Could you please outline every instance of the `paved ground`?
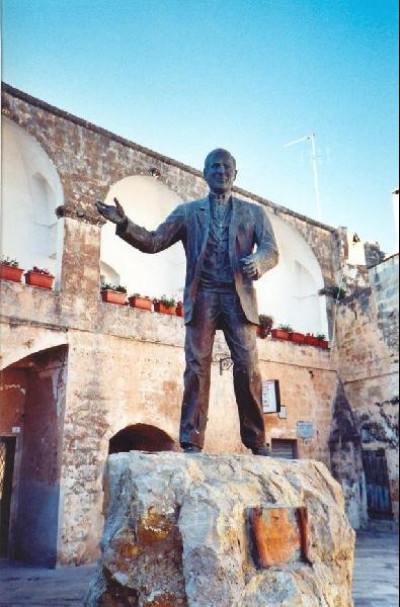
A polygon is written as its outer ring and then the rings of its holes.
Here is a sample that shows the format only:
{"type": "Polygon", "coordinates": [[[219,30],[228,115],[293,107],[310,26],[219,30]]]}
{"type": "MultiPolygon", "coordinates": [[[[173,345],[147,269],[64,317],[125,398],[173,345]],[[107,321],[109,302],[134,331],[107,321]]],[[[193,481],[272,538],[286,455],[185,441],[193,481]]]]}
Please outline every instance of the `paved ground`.
{"type": "MultiPolygon", "coordinates": [[[[82,606],[88,582],[95,570],[95,566],[75,567],[65,567],[55,570],[39,569],[0,561],[0,607],[59,607],[82,606]]],[[[355,607],[399,607],[398,537],[394,534],[376,532],[363,532],[358,535],[354,581],[354,595],[355,607]]]]}
{"type": "Polygon", "coordinates": [[[82,606],[88,583],[95,570],[95,565],[76,567],[64,567],[57,569],[42,569],[16,564],[0,564],[0,607],[57,607],[82,606]]]}
{"type": "Polygon", "coordinates": [[[370,532],[359,532],[357,540],[356,556],[353,587],[353,594],[355,607],[399,607],[399,551],[398,536],[394,533],[370,532]]]}

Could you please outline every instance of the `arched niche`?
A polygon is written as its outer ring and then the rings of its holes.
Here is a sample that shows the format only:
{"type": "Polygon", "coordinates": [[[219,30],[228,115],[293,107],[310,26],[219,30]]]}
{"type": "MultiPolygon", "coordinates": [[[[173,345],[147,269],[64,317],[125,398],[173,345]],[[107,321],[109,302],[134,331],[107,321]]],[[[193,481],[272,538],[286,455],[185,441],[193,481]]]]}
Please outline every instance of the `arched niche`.
{"type": "Polygon", "coordinates": [[[168,451],[175,451],[176,448],[174,440],[166,433],[162,430],[154,426],[146,424],[138,423],[127,427],[116,433],[109,441],[109,454],[124,452],[128,452],[134,450],[153,452],[168,451]]]}
{"type": "Polygon", "coordinates": [[[21,267],[28,269],[35,265],[47,268],[56,274],[59,260],[61,247],[60,243],[62,234],[58,234],[59,224],[54,210],[63,203],[63,191],[59,176],[50,158],[35,139],[9,119],[2,118],[2,211],[1,230],[2,254],[18,260],[21,267]]]}
{"type": "MultiPolygon", "coordinates": [[[[185,279],[185,257],[182,244],[178,243],[166,251],[153,255],[145,254],[133,248],[115,235],[115,225],[108,223],[102,228],[101,245],[101,274],[106,282],[112,282],[119,277],[120,284],[127,286],[129,294],[136,293],[156,297],[164,294],[182,299],[185,279]]],[[[106,203],[111,204],[115,196],[123,206],[126,213],[132,220],[150,230],[155,229],[182,201],[177,194],[153,177],[147,176],[130,176],[113,185],[110,189],[106,198],[106,203]]]]}
{"type": "Polygon", "coordinates": [[[318,291],[324,287],[324,280],[318,261],[311,248],[298,232],[285,221],[271,213],[267,212],[273,228],[279,251],[279,264],[255,283],[257,291],[260,313],[268,314],[274,317],[276,326],[280,324],[290,324],[294,330],[306,333],[328,333],[328,326],[325,297],[318,296],[318,291]]]}
{"type": "Polygon", "coordinates": [[[121,278],[119,274],[115,271],[113,267],[103,261],[100,261],[100,279],[102,283],[111,283],[117,285],[121,284],[121,278]]]}

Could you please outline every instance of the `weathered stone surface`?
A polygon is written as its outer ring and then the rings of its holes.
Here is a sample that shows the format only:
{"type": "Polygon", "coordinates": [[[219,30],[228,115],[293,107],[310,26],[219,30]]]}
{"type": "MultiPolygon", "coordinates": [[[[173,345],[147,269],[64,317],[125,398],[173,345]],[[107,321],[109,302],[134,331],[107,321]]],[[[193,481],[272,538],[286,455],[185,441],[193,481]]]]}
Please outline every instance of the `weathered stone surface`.
{"type": "Polygon", "coordinates": [[[381,492],[390,491],[390,508],[397,522],[399,517],[399,325],[399,255],[394,255],[369,271],[370,287],[353,296],[346,299],[338,306],[335,343],[333,350],[333,358],[336,362],[344,392],[341,405],[335,397],[334,418],[330,440],[333,474],[341,483],[345,491],[349,508],[348,515],[357,528],[357,510],[361,526],[367,517],[366,491],[357,489],[364,484],[374,492],[375,477],[369,478],[360,461],[360,456],[384,450],[390,485],[386,486],[383,477],[378,483],[381,492]],[[348,422],[351,414],[353,429],[359,437],[356,441],[349,439],[348,422]],[[344,427],[342,422],[345,417],[349,418],[344,427]],[[349,404],[343,409],[344,399],[349,404]]]}
{"type": "Polygon", "coordinates": [[[113,607],[129,605],[140,607],[351,607],[351,587],[354,545],[354,534],[344,514],[344,502],[340,487],[333,479],[323,464],[313,461],[289,461],[243,455],[186,455],[178,453],[148,454],[141,452],[110,455],[105,472],[105,506],[106,520],[102,544],[102,554],[97,573],[91,584],[85,603],[88,607],[113,607]],[[257,568],[249,527],[249,511],[257,507],[279,509],[306,508],[308,513],[308,559],[291,558],[284,564],[266,569],[257,568]]]}

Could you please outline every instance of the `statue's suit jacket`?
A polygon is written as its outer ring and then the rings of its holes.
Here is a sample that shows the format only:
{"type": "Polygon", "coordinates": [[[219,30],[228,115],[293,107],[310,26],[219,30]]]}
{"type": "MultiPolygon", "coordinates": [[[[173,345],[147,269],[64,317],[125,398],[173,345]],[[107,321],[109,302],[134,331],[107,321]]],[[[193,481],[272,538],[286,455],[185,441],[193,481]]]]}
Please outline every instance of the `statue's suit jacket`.
{"type": "MultiPolygon", "coordinates": [[[[209,197],[179,205],[155,231],[149,231],[126,218],[125,222],[117,227],[116,233],[128,243],[145,253],[157,253],[171,246],[181,240],[185,250],[187,261],[185,290],[184,294],[185,324],[191,323],[194,304],[202,270],[209,234],[211,217],[209,197]]],[[[236,289],[244,313],[249,322],[259,324],[256,295],[252,280],[242,273],[242,259],[254,252],[255,247],[257,247],[255,254],[260,276],[278,263],[278,250],[269,220],[263,207],[232,197],[232,215],[229,230],[229,253],[234,275],[236,289]]]]}

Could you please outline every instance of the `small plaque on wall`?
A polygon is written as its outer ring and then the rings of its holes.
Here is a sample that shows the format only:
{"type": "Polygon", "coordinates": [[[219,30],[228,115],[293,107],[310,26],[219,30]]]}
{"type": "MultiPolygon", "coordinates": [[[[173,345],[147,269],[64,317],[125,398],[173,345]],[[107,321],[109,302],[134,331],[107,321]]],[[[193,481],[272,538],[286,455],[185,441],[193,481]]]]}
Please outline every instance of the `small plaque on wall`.
{"type": "Polygon", "coordinates": [[[281,419],[287,419],[287,407],[283,405],[280,406],[280,412],[279,410],[278,417],[281,419]]]}
{"type": "Polygon", "coordinates": [[[263,413],[279,413],[281,408],[280,397],[279,380],[264,380],[263,383],[263,393],[262,397],[263,407],[263,413]]]}
{"type": "Polygon", "coordinates": [[[315,432],[315,428],[313,423],[312,422],[304,421],[300,421],[298,422],[297,423],[297,437],[305,439],[310,439],[314,437],[315,432]]]}
{"type": "Polygon", "coordinates": [[[309,562],[309,536],[308,513],[307,508],[279,507],[260,506],[248,509],[251,553],[255,564],[258,569],[267,569],[273,567],[279,567],[297,562],[309,562]]]}

